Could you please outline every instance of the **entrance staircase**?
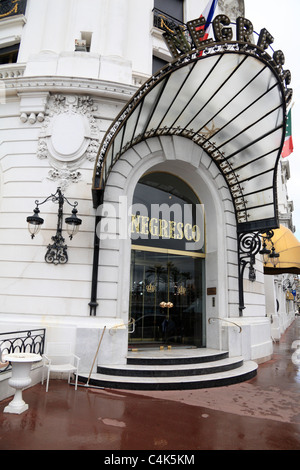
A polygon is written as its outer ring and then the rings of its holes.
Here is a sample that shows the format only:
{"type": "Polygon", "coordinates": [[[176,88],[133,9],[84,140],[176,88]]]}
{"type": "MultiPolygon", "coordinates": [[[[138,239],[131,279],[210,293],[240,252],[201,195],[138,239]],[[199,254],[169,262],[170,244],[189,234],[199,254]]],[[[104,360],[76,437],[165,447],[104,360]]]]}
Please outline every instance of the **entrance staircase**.
{"type": "Polygon", "coordinates": [[[257,370],[257,364],[252,361],[244,361],[242,356],[229,358],[228,352],[210,349],[182,348],[173,348],[161,350],[146,350],[128,351],[127,364],[123,365],[116,365],[98,366],[97,371],[89,377],[89,374],[79,374],[79,382],[103,388],[130,390],[176,390],[208,388],[228,385],[243,382],[256,376],[257,370]]]}

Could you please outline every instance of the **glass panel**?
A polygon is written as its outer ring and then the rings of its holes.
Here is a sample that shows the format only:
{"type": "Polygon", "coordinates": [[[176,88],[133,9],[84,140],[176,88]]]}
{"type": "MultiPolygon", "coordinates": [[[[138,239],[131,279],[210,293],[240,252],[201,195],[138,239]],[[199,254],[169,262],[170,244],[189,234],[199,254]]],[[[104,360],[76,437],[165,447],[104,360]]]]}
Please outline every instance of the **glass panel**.
{"type": "MultiPolygon", "coordinates": [[[[222,117],[222,111],[226,116],[226,120],[229,112],[230,103],[234,98],[240,89],[242,83],[240,78],[242,74],[240,69],[244,66],[238,67],[245,58],[241,55],[225,55],[204,84],[200,91],[201,94],[207,103],[204,107],[200,105],[194,114],[195,118],[188,126],[196,131],[203,128],[206,124],[218,114],[221,118],[221,122],[218,121],[218,127],[221,127],[222,117]]],[[[195,98],[199,100],[197,94],[195,98]]]]}
{"type": "MultiPolygon", "coordinates": [[[[279,149],[275,149],[274,152],[270,152],[264,155],[259,156],[255,155],[251,155],[244,153],[241,160],[233,159],[229,159],[230,164],[232,169],[236,171],[239,175],[239,180],[242,181],[248,177],[249,177],[249,168],[246,168],[250,165],[255,165],[255,172],[258,174],[273,168],[277,158],[279,149]]],[[[253,171],[254,166],[251,166],[252,170],[253,171]]]]}
{"type": "MultiPolygon", "coordinates": [[[[279,149],[281,143],[282,135],[282,129],[278,129],[259,141],[254,143],[240,152],[231,157],[229,151],[231,150],[228,145],[228,154],[224,156],[229,158],[230,163],[235,167],[240,165],[247,161],[260,155],[264,155],[274,151],[274,147],[279,149]]],[[[255,170],[256,166],[249,165],[248,168],[249,173],[249,177],[253,175],[253,171],[255,170]]],[[[270,157],[266,156],[267,160],[270,157]]]]}
{"type": "Polygon", "coordinates": [[[139,114],[140,108],[143,104],[141,102],[127,120],[126,122],[126,126],[124,136],[123,142],[122,146],[125,148],[126,144],[130,143],[133,137],[133,134],[135,127],[139,114]]]}
{"type": "Polygon", "coordinates": [[[106,153],[106,158],[104,164],[104,170],[103,179],[105,183],[108,176],[112,163],[113,147],[113,143],[112,143],[110,148],[107,154],[106,153]]]}
{"type": "Polygon", "coordinates": [[[222,77],[222,71],[218,67],[218,63],[222,62],[220,56],[216,56],[208,57],[204,60],[198,62],[191,75],[191,76],[183,88],[180,99],[183,109],[178,115],[179,116],[174,125],[175,127],[179,126],[185,128],[191,120],[199,111],[204,104],[207,103],[207,99],[211,96],[214,82],[218,86],[222,81],[220,77],[222,77]],[[219,70],[218,74],[215,70],[219,70]]]}
{"type": "Polygon", "coordinates": [[[247,219],[248,222],[269,219],[274,218],[275,212],[273,204],[268,206],[264,206],[260,208],[251,209],[247,209],[248,218],[247,219]]]}
{"type": "Polygon", "coordinates": [[[114,164],[117,154],[121,151],[122,137],[123,139],[124,130],[124,125],[117,134],[114,140],[114,154],[113,156],[114,160],[114,164]]]}
{"type": "MultiPolygon", "coordinates": [[[[278,104],[278,98],[279,94],[277,88],[271,91],[267,95],[269,99],[260,98],[269,88],[275,84],[275,80],[270,77],[270,71],[265,69],[251,82],[253,76],[257,75],[257,68],[254,69],[256,73],[252,74],[248,66],[249,74],[248,80],[242,79],[239,85],[235,85],[235,81],[231,78],[226,86],[220,90],[222,92],[216,95],[216,99],[212,100],[208,108],[205,108],[207,115],[199,116],[196,120],[191,123],[191,127],[202,130],[205,123],[211,129],[213,124],[216,130],[222,129],[222,131],[214,135],[214,140],[218,145],[227,140],[230,135],[235,135],[239,131],[245,128],[269,110],[274,108],[278,104]],[[222,101],[226,97],[229,105],[222,109],[218,104],[220,99],[222,101]],[[242,86],[246,87],[239,93],[234,94],[235,98],[232,99],[232,93],[228,89],[231,85],[233,91],[238,91],[242,86]],[[214,118],[213,123],[209,123],[207,116],[218,114],[214,118]],[[257,108],[255,102],[259,99],[257,104],[257,108]],[[270,100],[271,95],[273,101],[270,100]]],[[[237,77],[243,77],[240,68],[237,73],[237,77]]],[[[263,64],[259,64],[261,70],[263,64]]]]}
{"type": "MultiPolygon", "coordinates": [[[[236,127],[232,131],[233,136],[234,136],[233,132],[240,132],[237,136],[229,140],[228,138],[228,134],[224,134],[223,140],[225,140],[224,137],[228,139],[224,144],[219,147],[223,153],[223,150],[227,155],[232,153],[250,144],[255,140],[267,134],[274,129],[279,125],[282,124],[282,119],[278,116],[282,117],[282,111],[278,112],[278,109],[269,115],[262,119],[260,121],[253,125],[249,122],[246,126],[252,126],[243,132],[236,127]]],[[[252,120],[257,119],[264,113],[261,111],[259,115],[252,116],[252,120]]],[[[274,144],[270,138],[269,139],[274,149],[274,144]]]]}
{"type": "MultiPolygon", "coordinates": [[[[244,196],[247,200],[247,207],[249,208],[258,206],[262,206],[264,205],[273,203],[274,197],[274,195],[273,188],[267,190],[261,191],[257,193],[249,195],[249,194],[244,196]]],[[[254,178],[254,180],[253,187],[256,180],[254,178]]]]}
{"type": "Polygon", "coordinates": [[[190,69],[190,66],[180,68],[176,71],[169,77],[168,82],[160,98],[156,111],[151,120],[146,130],[156,129],[159,127],[162,120],[165,114],[168,110],[173,100],[176,96],[190,69]]]}
{"type": "Polygon", "coordinates": [[[130,343],[158,344],[193,345],[204,348],[205,340],[204,307],[203,303],[204,295],[204,260],[199,258],[144,251],[132,250],[131,283],[130,318],[135,318],[135,332],[129,336],[130,343]]]}
{"type": "Polygon", "coordinates": [[[134,137],[136,137],[143,132],[144,132],[146,124],[149,119],[154,108],[156,106],[158,97],[165,83],[166,79],[160,83],[151,91],[145,96],[142,109],[137,126],[134,137]]]}

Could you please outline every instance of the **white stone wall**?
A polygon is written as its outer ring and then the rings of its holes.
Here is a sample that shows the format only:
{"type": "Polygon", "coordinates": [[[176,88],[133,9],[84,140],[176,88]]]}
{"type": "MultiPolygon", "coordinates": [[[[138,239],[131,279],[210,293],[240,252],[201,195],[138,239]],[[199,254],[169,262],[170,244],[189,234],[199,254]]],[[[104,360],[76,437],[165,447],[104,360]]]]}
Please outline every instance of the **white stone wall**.
{"type": "MultiPolygon", "coordinates": [[[[44,104],[44,120],[40,123],[38,119],[31,125],[30,110],[38,110],[36,98],[40,96],[38,92],[25,95],[29,108],[26,122],[21,121],[20,116],[25,109],[22,92],[16,95],[10,94],[5,105],[1,106],[0,132],[1,137],[0,156],[1,171],[0,258],[1,318],[9,317],[13,314],[44,317],[52,316],[73,317],[90,315],[88,305],[90,298],[94,235],[94,212],[91,199],[91,187],[95,156],[90,154],[88,142],[100,140],[111,121],[123,105],[124,101],[93,97],[93,125],[97,130],[97,136],[89,135],[81,141],[87,140],[86,146],[69,138],[68,143],[64,138],[68,131],[68,119],[75,115],[78,120],[86,124],[86,116],[72,108],[69,115],[62,106],[55,114],[51,104],[54,94],[50,91],[44,104]],[[69,262],[65,265],[46,264],[44,260],[46,249],[56,231],[57,215],[57,206],[50,201],[40,207],[41,215],[45,221],[40,233],[32,241],[27,228],[26,217],[32,214],[36,200],[42,201],[48,196],[55,193],[57,186],[65,185],[64,195],[72,202],[78,201],[79,216],[83,221],[79,234],[70,241],[65,230],[64,235],[68,246],[69,262]],[[60,133],[52,124],[58,116],[63,118],[64,132],[60,133]],[[41,142],[45,142],[45,152],[40,152],[41,142]],[[57,152],[50,145],[51,139],[55,141],[57,152]],[[79,147],[77,156],[72,153],[75,147],[79,147]]],[[[83,95],[70,94],[70,88],[61,89],[60,97],[66,97],[71,103],[83,95]]],[[[68,204],[64,204],[65,216],[70,215],[68,204]]]]}
{"type": "MultiPolygon", "coordinates": [[[[1,95],[0,126],[0,327],[11,330],[23,328],[29,325],[47,327],[48,340],[70,339],[84,355],[87,330],[99,330],[92,341],[94,347],[104,326],[110,327],[128,319],[129,275],[129,246],[124,242],[109,246],[102,242],[100,256],[97,318],[88,317],[91,286],[95,212],[92,206],[91,189],[94,160],[93,149],[99,144],[110,124],[141,83],[151,75],[153,50],[168,60],[169,55],[159,32],[152,27],[153,0],[28,0],[27,16],[0,24],[0,41],[7,43],[7,38],[17,34],[22,38],[18,64],[0,66],[1,89],[5,88],[5,96],[1,95]],[[45,222],[40,234],[32,241],[27,230],[26,217],[33,212],[35,199],[41,201],[55,191],[59,184],[65,185],[65,194],[71,201],[78,200],[79,216],[83,221],[80,231],[71,242],[65,233],[70,262],[63,266],[47,265],[44,260],[46,248],[56,228],[56,206],[50,202],[41,207],[41,214],[45,222]],[[74,52],[75,39],[88,36],[91,32],[91,52],[74,52]],[[68,122],[79,127],[74,142],[68,122]],[[78,104],[78,100],[85,101],[85,108],[78,104]]],[[[207,211],[207,287],[217,287],[217,296],[214,308],[210,297],[206,298],[207,317],[238,318],[238,286],[236,240],[236,225],[229,191],[216,167],[205,153],[193,147],[188,155],[181,141],[165,138],[142,144],[122,157],[111,175],[105,197],[112,200],[117,195],[115,188],[132,195],[134,186],[149,164],[162,168],[172,160],[174,172],[186,171],[186,179],[192,183],[207,211]]],[[[261,317],[265,314],[262,269],[257,263],[257,283],[245,282],[246,317],[261,317]]],[[[127,342],[126,335],[122,330],[105,336],[105,357],[99,358],[101,362],[124,361],[127,342]]],[[[203,1],[189,0],[185,8],[185,20],[193,19],[201,14],[203,1]]],[[[220,338],[217,323],[207,326],[208,344],[218,348],[220,338]]]]}

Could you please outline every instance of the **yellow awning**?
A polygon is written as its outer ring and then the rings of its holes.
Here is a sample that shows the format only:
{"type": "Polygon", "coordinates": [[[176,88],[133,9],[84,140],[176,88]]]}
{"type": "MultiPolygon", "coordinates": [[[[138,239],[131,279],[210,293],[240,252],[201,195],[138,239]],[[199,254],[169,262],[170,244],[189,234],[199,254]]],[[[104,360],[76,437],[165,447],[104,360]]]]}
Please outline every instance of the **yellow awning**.
{"type": "MultiPolygon", "coordinates": [[[[274,235],[272,239],[276,252],[279,253],[279,262],[275,268],[271,263],[267,263],[264,268],[264,273],[273,275],[285,273],[300,274],[300,243],[292,232],[286,227],[280,225],[280,228],[274,230],[274,235]]],[[[267,241],[267,248],[271,250],[272,246],[270,241],[267,241]]]]}

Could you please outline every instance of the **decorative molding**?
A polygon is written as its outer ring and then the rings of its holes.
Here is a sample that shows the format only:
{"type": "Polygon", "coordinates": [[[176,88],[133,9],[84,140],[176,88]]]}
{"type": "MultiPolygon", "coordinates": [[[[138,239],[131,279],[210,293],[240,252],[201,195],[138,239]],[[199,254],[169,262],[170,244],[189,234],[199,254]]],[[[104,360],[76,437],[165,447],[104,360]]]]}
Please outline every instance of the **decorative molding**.
{"type": "MultiPolygon", "coordinates": [[[[46,90],[51,93],[57,93],[58,88],[61,93],[69,93],[70,89],[74,93],[92,93],[94,97],[111,98],[126,102],[135,94],[137,87],[133,85],[113,83],[106,80],[100,80],[84,78],[56,77],[41,76],[33,77],[11,75],[10,69],[15,70],[15,63],[11,67],[7,65],[3,68],[3,77],[5,80],[6,91],[10,95],[26,92],[28,90],[36,92],[46,90]]],[[[20,72],[25,65],[26,64],[18,64],[20,72]]],[[[0,66],[0,73],[2,73],[2,66],[0,66]]]]}
{"type": "Polygon", "coordinates": [[[0,66],[0,78],[1,80],[10,79],[17,79],[24,76],[25,66],[24,64],[6,64],[0,66]]]}
{"type": "Polygon", "coordinates": [[[19,93],[20,101],[20,118],[21,122],[25,124],[27,122],[33,125],[37,122],[43,122],[45,118],[45,115],[47,104],[49,97],[49,93],[40,91],[41,92],[33,92],[30,91],[26,92],[19,93]]]}
{"type": "Polygon", "coordinates": [[[68,166],[66,165],[61,169],[53,169],[49,171],[48,175],[48,179],[52,181],[58,182],[59,186],[63,192],[68,187],[70,183],[77,183],[81,180],[82,176],[82,174],[78,171],[72,171],[66,167],[68,166]]]}
{"type": "Polygon", "coordinates": [[[39,138],[37,156],[40,159],[48,159],[53,169],[49,171],[48,178],[59,183],[59,186],[64,189],[71,183],[76,183],[80,180],[82,175],[78,170],[84,160],[95,162],[100,143],[100,134],[94,114],[97,109],[93,99],[87,95],[56,94],[49,97],[45,118],[39,138]]]}

